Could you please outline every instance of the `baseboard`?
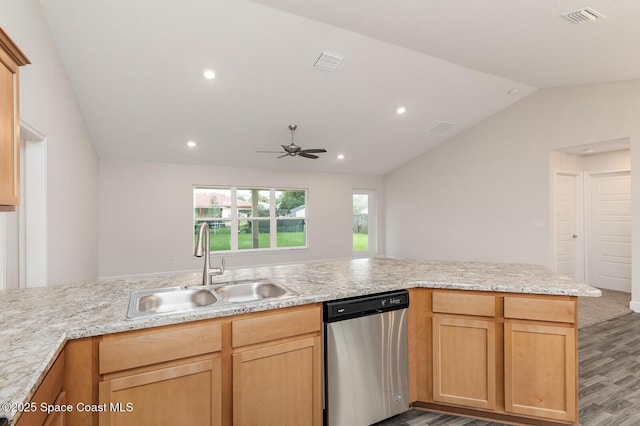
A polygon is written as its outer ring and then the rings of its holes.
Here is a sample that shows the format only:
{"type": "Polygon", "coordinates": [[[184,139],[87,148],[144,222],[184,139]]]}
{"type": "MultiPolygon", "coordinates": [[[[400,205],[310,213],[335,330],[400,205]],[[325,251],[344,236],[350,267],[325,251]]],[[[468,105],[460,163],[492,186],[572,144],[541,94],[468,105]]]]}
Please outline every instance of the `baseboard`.
{"type": "Polygon", "coordinates": [[[640,312],[640,301],[634,301],[632,300],[629,305],[629,308],[635,312],[640,312]]]}

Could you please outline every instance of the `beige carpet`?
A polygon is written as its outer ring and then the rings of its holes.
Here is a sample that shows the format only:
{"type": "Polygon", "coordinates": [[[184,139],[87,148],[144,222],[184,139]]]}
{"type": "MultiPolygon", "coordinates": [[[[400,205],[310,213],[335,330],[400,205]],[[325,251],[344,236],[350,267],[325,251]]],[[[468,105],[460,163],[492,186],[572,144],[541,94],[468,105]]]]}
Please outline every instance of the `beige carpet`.
{"type": "Polygon", "coordinates": [[[604,321],[625,315],[632,312],[629,307],[631,297],[630,293],[623,292],[604,289],[600,289],[602,292],[602,297],[597,298],[587,297],[579,297],[578,312],[578,326],[581,328],[596,324],[604,321]]]}

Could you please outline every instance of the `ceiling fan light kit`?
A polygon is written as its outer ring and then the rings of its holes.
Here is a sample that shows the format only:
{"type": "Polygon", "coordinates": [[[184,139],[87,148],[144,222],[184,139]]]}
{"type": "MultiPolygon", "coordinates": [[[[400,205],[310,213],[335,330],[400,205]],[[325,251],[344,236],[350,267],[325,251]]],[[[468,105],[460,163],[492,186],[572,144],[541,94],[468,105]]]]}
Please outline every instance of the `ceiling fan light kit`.
{"type": "Polygon", "coordinates": [[[281,145],[284,151],[255,151],[261,153],[275,153],[282,154],[276,158],[281,158],[291,156],[293,157],[298,156],[311,159],[316,159],[320,157],[313,154],[322,153],[327,153],[326,149],[303,149],[299,146],[294,143],[294,133],[297,128],[297,124],[291,124],[287,127],[291,130],[291,143],[288,145],[281,145]]]}

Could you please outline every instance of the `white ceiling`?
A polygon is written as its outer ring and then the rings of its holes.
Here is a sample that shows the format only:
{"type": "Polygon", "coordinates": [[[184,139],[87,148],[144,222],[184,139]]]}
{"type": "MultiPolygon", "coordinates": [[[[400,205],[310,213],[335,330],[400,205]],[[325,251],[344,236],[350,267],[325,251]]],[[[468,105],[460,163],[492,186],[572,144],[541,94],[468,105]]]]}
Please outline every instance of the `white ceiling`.
{"type": "Polygon", "coordinates": [[[636,0],[594,0],[587,4],[570,0],[336,0],[305,2],[290,0],[120,0],[41,0],[42,7],[100,156],[104,157],[154,161],[368,174],[384,174],[541,87],[640,78],[640,3],[636,0]],[[288,158],[276,159],[276,154],[258,154],[255,150],[276,150],[290,141],[289,123],[297,123],[296,142],[304,148],[326,148],[320,159],[288,158]],[[606,15],[608,19],[592,24],[575,25],[561,19],[559,13],[587,5],[606,15]],[[312,65],[323,50],[346,56],[335,74],[314,70],[312,65]],[[458,124],[443,134],[428,131],[442,120],[458,124]],[[205,80],[201,74],[206,67],[216,70],[215,80],[205,80]],[[394,112],[401,104],[408,109],[403,116],[394,112]],[[518,97],[507,95],[512,87],[521,90],[518,97]],[[186,148],[187,139],[199,143],[195,149],[186,148]],[[342,161],[335,159],[340,152],[346,156],[342,161]]]}
{"type": "Polygon", "coordinates": [[[312,1],[286,0],[253,0],[302,16],[333,25],[433,56],[473,69],[522,82],[538,88],[634,79],[640,78],[640,2],[636,0],[377,0],[334,0],[312,1]],[[589,6],[607,17],[592,24],[572,24],[560,14],[589,6]]]}

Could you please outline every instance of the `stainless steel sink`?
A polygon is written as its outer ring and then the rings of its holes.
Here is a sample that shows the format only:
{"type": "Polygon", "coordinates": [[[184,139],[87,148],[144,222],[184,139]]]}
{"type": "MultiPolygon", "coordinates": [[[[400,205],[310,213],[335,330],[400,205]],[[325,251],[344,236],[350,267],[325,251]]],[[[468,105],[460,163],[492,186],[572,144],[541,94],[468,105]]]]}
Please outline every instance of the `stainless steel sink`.
{"type": "Polygon", "coordinates": [[[127,317],[132,318],[188,310],[211,305],[219,301],[211,290],[203,287],[184,288],[180,287],[170,287],[166,288],[134,291],[131,295],[127,317]]]}
{"type": "Polygon", "coordinates": [[[127,318],[137,318],[182,311],[188,311],[216,304],[225,305],[291,297],[298,294],[283,286],[268,279],[245,280],[231,281],[204,286],[190,287],[171,287],[133,291],[130,297],[127,318]]]}
{"type": "Polygon", "coordinates": [[[235,303],[249,302],[270,299],[279,299],[298,295],[296,293],[288,289],[283,286],[268,279],[256,279],[254,280],[246,280],[232,281],[221,284],[213,285],[214,291],[221,301],[235,303]]]}

